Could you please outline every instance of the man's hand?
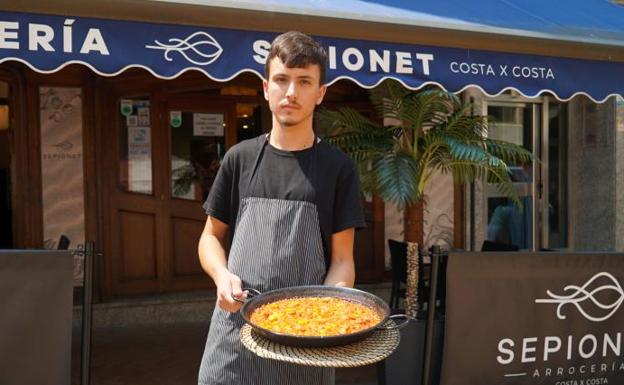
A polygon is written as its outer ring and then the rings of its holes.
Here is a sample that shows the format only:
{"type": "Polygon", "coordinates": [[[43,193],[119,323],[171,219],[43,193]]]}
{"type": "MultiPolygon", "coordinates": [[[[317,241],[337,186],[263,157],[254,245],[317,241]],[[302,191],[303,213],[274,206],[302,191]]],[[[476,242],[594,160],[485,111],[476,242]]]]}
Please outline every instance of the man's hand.
{"type": "Polygon", "coordinates": [[[209,216],[199,242],[198,251],[201,265],[205,272],[208,273],[215,283],[217,290],[217,305],[223,309],[230,312],[235,312],[240,309],[241,303],[234,301],[233,296],[243,301],[248,295],[241,290],[241,279],[237,276],[231,273],[227,268],[224,246],[228,229],[228,225],[213,217],[209,216]]]}
{"type": "Polygon", "coordinates": [[[236,312],[241,308],[242,304],[234,300],[234,298],[241,300],[246,300],[248,292],[242,290],[242,285],[241,280],[237,275],[230,273],[226,268],[220,272],[216,281],[217,289],[217,305],[222,308],[222,309],[232,313],[236,312]]]}

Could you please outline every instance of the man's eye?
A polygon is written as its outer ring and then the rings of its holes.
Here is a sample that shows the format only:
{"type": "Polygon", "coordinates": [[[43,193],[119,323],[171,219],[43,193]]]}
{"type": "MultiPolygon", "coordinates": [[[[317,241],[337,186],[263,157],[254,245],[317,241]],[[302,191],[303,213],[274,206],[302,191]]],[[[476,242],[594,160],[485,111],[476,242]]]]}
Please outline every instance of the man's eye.
{"type": "Polygon", "coordinates": [[[306,86],[311,84],[311,81],[307,80],[302,80],[299,82],[303,85],[307,85],[306,86]]]}

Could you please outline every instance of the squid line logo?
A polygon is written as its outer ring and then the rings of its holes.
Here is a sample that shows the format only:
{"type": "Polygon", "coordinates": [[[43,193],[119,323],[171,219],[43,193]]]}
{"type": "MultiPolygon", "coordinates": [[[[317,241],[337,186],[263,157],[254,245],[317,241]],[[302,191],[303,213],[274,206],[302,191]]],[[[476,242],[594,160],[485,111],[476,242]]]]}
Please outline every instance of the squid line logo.
{"type": "Polygon", "coordinates": [[[563,287],[564,295],[557,295],[547,289],[547,294],[552,298],[544,299],[536,299],[535,303],[551,303],[558,304],[557,309],[557,317],[562,320],[567,318],[562,313],[562,308],[568,304],[574,305],[583,316],[590,321],[599,322],[609,319],[618,309],[624,300],[624,291],[616,278],[608,272],[602,272],[596,274],[582,286],[570,285],[563,287]],[[609,303],[603,302],[596,297],[597,293],[612,291],[618,297],[609,303]],[[594,312],[609,312],[605,315],[595,316],[590,315],[582,305],[584,301],[590,301],[594,306],[594,312]],[[602,278],[610,281],[593,289],[588,289],[592,283],[602,278]]]}
{"type": "Polygon", "coordinates": [[[176,52],[183,56],[188,61],[197,65],[209,65],[218,59],[224,50],[215,39],[208,33],[202,31],[198,31],[188,36],[186,39],[172,38],[168,40],[168,44],[155,40],[156,45],[146,45],[145,47],[149,49],[164,50],[164,58],[168,61],[172,61],[170,54],[176,52]]]}

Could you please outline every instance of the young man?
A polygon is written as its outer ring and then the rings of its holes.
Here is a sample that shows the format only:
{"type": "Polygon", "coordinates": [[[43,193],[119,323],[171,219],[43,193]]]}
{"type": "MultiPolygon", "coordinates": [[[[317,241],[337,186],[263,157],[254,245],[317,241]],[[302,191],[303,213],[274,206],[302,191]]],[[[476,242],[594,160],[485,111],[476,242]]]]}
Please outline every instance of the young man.
{"type": "Polygon", "coordinates": [[[198,248],[201,265],[217,286],[217,305],[213,314],[199,375],[199,385],[231,385],[334,384],[333,369],[305,367],[259,358],[242,346],[238,334],[244,322],[238,312],[241,304],[233,299],[245,299],[247,294],[241,288],[248,287],[263,292],[283,287],[320,284],[351,287],[354,282],[353,246],[355,229],[364,226],[357,170],[350,158],[317,137],[313,130],[313,111],[322,102],[326,89],[324,82],[326,55],[324,49],[309,36],[296,32],[289,32],[279,36],[273,41],[265,67],[264,95],[273,114],[271,133],[235,145],[226,154],[204,207],[208,217],[198,248]],[[224,247],[229,242],[231,246],[227,259],[224,247]]]}

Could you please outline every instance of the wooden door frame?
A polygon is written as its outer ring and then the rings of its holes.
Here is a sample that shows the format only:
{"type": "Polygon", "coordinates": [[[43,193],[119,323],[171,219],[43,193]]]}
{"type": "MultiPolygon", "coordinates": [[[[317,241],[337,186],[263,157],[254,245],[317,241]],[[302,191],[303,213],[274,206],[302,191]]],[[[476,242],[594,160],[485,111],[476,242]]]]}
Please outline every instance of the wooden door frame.
{"type": "MultiPolygon", "coordinates": [[[[98,176],[101,194],[100,204],[102,208],[102,214],[101,219],[104,256],[102,263],[102,295],[106,297],[123,294],[140,293],[146,291],[146,285],[150,291],[160,291],[162,285],[157,278],[155,284],[142,282],[133,284],[123,285],[116,281],[118,252],[116,248],[115,238],[119,236],[119,231],[115,226],[115,217],[118,213],[119,205],[114,201],[119,193],[117,187],[119,180],[119,174],[118,153],[119,149],[118,138],[119,119],[117,105],[118,99],[122,97],[143,96],[148,96],[150,100],[151,129],[154,133],[154,126],[160,118],[157,114],[157,107],[162,98],[162,91],[158,84],[161,80],[141,74],[130,73],[123,76],[108,79],[102,78],[98,79],[98,122],[97,137],[99,144],[98,161],[100,172],[98,176]]],[[[157,168],[162,161],[153,155],[159,145],[152,137],[153,198],[157,198],[157,168]]],[[[156,249],[156,259],[162,259],[162,246],[156,249]]],[[[133,196],[131,192],[126,199],[133,201],[142,198],[133,196]]]]}
{"type": "MultiPolygon", "coordinates": [[[[223,107],[227,112],[226,121],[227,129],[225,135],[225,145],[226,149],[236,144],[236,129],[235,102],[258,102],[258,97],[248,96],[244,97],[201,95],[188,96],[180,93],[186,91],[200,91],[195,77],[165,81],[147,76],[143,73],[130,72],[111,79],[98,78],[96,99],[98,102],[96,139],[99,144],[97,159],[102,172],[98,173],[98,185],[101,186],[100,205],[102,212],[102,235],[104,250],[102,292],[105,297],[126,293],[145,291],[145,287],[129,285],[123,288],[116,282],[115,255],[116,249],[114,245],[118,230],[113,227],[115,221],[114,212],[117,205],[112,200],[117,193],[118,173],[118,127],[117,100],[122,97],[141,96],[148,96],[150,101],[152,140],[152,158],[154,198],[161,194],[167,196],[170,192],[165,190],[170,177],[169,162],[171,157],[169,145],[167,107],[174,106],[202,109],[205,105],[223,107]],[[114,149],[114,156],[109,152],[114,149]]],[[[161,291],[168,287],[168,279],[173,267],[166,257],[172,246],[165,236],[158,239],[157,263],[163,270],[158,272],[158,285],[147,291],[161,291]]],[[[184,284],[172,290],[188,289],[184,284]]],[[[161,214],[165,215],[165,208],[160,208],[161,214]]],[[[160,228],[166,228],[167,224],[163,222],[160,228]]]]}
{"type": "MultiPolygon", "coordinates": [[[[209,112],[214,111],[225,111],[224,121],[227,127],[224,132],[225,150],[236,144],[237,137],[236,126],[236,105],[230,98],[224,99],[220,96],[189,96],[172,93],[167,93],[164,97],[162,109],[163,120],[159,123],[162,131],[164,164],[161,170],[166,186],[170,186],[171,177],[171,169],[170,162],[172,158],[171,147],[171,130],[167,114],[171,110],[178,110],[185,111],[192,110],[209,112]]],[[[202,289],[215,287],[206,275],[176,280],[174,258],[164,261],[166,284],[171,290],[202,289]]],[[[166,213],[164,220],[167,233],[162,237],[165,244],[165,249],[172,256],[174,255],[173,222],[173,216],[185,210],[184,206],[195,202],[179,202],[168,190],[165,194],[165,204],[163,208],[166,213]],[[183,207],[173,207],[177,204],[183,207]]],[[[199,216],[203,212],[197,212],[199,216]]]]}

